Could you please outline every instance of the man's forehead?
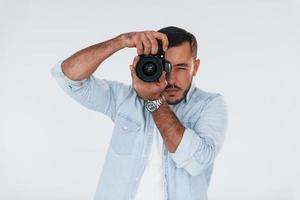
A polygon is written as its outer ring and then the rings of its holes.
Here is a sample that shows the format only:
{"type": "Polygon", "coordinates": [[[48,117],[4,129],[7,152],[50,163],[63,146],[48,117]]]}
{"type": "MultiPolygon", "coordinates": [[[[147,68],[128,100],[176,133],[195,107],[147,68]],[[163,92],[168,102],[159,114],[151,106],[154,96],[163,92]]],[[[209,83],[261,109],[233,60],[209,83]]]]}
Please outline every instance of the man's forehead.
{"type": "Polygon", "coordinates": [[[190,44],[187,42],[185,42],[177,46],[171,47],[168,48],[165,53],[165,56],[171,56],[173,57],[181,55],[181,57],[184,56],[188,57],[192,56],[192,50],[190,44]]]}
{"type": "Polygon", "coordinates": [[[171,62],[176,63],[181,63],[190,61],[193,57],[193,56],[190,45],[186,42],[178,46],[172,47],[167,49],[165,53],[165,58],[171,62]]]}

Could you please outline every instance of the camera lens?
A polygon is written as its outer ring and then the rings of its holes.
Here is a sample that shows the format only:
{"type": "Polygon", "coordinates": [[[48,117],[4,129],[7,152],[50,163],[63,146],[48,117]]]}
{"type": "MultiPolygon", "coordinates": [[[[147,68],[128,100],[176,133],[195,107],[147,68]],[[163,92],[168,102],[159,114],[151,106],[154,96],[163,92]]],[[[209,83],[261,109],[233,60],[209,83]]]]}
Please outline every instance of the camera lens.
{"type": "Polygon", "coordinates": [[[153,55],[142,55],[136,65],[136,73],[138,77],[142,80],[146,82],[151,82],[158,81],[164,69],[164,63],[161,57],[153,55]]]}
{"type": "Polygon", "coordinates": [[[148,76],[152,76],[156,73],[157,69],[156,65],[154,65],[156,64],[152,62],[148,62],[144,64],[143,69],[143,73],[148,76]]]}

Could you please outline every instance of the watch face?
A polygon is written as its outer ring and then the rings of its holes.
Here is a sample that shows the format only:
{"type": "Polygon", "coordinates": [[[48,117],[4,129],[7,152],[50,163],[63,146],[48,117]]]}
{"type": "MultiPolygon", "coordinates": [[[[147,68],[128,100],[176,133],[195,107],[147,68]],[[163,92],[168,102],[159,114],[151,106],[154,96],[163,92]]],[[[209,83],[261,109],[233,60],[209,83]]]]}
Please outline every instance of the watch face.
{"type": "Polygon", "coordinates": [[[155,111],[157,106],[156,105],[154,102],[147,102],[146,105],[147,110],[149,110],[151,112],[155,111]]]}

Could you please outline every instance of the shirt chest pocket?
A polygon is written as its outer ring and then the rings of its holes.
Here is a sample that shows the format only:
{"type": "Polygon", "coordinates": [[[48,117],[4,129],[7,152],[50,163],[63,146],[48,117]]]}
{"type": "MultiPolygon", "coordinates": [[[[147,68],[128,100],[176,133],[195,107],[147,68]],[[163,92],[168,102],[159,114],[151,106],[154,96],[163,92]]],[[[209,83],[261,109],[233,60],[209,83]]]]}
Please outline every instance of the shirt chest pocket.
{"type": "Polygon", "coordinates": [[[138,136],[139,131],[141,127],[141,123],[134,119],[126,115],[119,113],[118,116],[115,121],[115,126],[113,130],[113,133],[111,141],[112,149],[113,149],[115,153],[122,155],[127,155],[131,153],[134,147],[134,145],[138,136]]]}

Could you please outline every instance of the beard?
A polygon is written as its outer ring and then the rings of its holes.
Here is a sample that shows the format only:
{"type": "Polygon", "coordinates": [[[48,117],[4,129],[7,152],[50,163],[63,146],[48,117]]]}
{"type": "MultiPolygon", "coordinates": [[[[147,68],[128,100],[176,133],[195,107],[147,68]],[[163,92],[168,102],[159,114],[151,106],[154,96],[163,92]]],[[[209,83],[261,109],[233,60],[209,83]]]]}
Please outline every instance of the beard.
{"type": "MultiPolygon", "coordinates": [[[[190,80],[190,83],[188,87],[186,87],[188,88],[184,90],[181,97],[178,98],[180,99],[176,99],[172,101],[167,99],[166,100],[169,105],[175,105],[179,103],[184,99],[185,99],[188,92],[191,86],[192,82],[190,80]]],[[[167,86],[166,89],[171,88],[173,87],[178,88],[181,90],[178,86],[167,86]]]]}

